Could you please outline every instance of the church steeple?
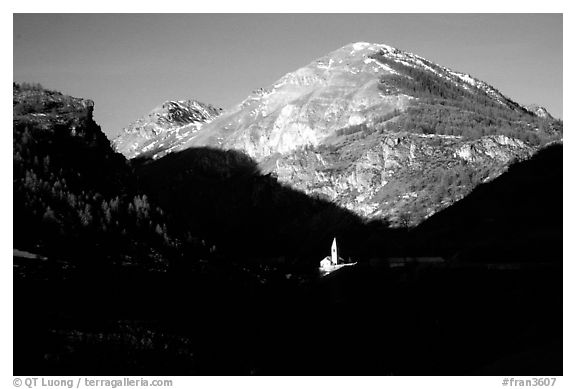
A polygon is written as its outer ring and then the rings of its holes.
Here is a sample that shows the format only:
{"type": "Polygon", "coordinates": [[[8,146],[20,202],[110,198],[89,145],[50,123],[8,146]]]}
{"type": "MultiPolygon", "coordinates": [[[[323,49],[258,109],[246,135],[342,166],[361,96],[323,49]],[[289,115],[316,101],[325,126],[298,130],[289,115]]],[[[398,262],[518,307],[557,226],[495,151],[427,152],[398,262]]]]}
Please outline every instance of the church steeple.
{"type": "Polygon", "coordinates": [[[336,238],[335,239],[334,237],[331,249],[331,259],[332,265],[337,265],[338,263],[338,256],[336,238]]]}
{"type": "Polygon", "coordinates": [[[343,263],[339,264],[339,259],[336,238],[334,238],[332,243],[331,250],[331,255],[324,258],[320,263],[320,273],[322,277],[329,274],[344,267],[352,266],[356,264],[356,262],[351,263],[350,261],[343,263]]]}

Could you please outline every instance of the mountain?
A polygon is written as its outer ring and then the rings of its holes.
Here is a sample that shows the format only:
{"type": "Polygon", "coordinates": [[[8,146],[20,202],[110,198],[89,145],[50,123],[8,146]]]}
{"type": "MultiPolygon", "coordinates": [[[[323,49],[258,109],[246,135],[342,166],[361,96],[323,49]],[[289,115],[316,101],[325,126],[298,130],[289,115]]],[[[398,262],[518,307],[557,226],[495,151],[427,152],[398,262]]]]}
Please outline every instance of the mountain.
{"type": "Polygon", "coordinates": [[[267,88],[260,88],[239,104],[182,136],[167,148],[163,144],[163,135],[148,141],[145,151],[156,157],[168,152],[197,147],[212,147],[242,151],[257,161],[261,170],[308,194],[330,200],[367,218],[386,219],[394,225],[414,225],[466,195],[477,185],[500,175],[511,162],[524,159],[533,154],[541,145],[561,139],[562,122],[542,114],[543,110],[531,110],[519,105],[488,84],[467,74],[451,70],[416,55],[386,45],[357,42],[343,47],[283,77],[267,88]]]}
{"type": "Polygon", "coordinates": [[[84,263],[91,259],[101,262],[131,263],[135,261],[152,266],[158,261],[163,262],[177,250],[184,250],[189,246],[179,232],[174,230],[171,220],[140,188],[133,170],[124,157],[113,150],[108,139],[92,118],[94,103],[90,100],[71,97],[55,91],[47,90],[38,85],[13,84],[13,179],[14,201],[14,248],[64,258],[82,258],[84,263]]]}
{"type": "Polygon", "coordinates": [[[530,159],[512,164],[506,172],[492,181],[479,185],[467,196],[450,207],[435,214],[411,231],[408,245],[413,252],[441,255],[463,261],[479,263],[501,263],[520,262],[541,263],[562,265],[562,230],[563,208],[562,201],[547,201],[546,199],[561,199],[563,188],[562,174],[563,144],[553,144],[540,150],[530,159]]]}
{"type": "Polygon", "coordinates": [[[199,129],[201,125],[212,120],[221,113],[221,109],[193,100],[184,100],[182,101],[168,101],[155,108],[145,116],[138,119],[122,130],[120,135],[113,140],[113,147],[128,158],[132,158],[143,155],[147,155],[158,158],[170,152],[175,147],[179,146],[183,140],[187,139],[199,129]]]}
{"type": "MultiPolygon", "coordinates": [[[[430,180],[429,191],[445,182],[449,192],[478,179],[474,174],[494,174],[493,165],[509,170],[413,229],[390,229],[380,218],[369,222],[319,195],[307,195],[264,171],[266,166],[242,152],[211,147],[193,147],[155,159],[137,158],[131,162],[115,152],[92,116],[94,103],[35,86],[13,85],[14,334],[14,370],[19,375],[112,375],[117,374],[196,375],[448,375],[453,374],[562,375],[562,201],[562,145],[550,145],[526,160],[507,165],[509,157],[520,159],[538,147],[529,136],[524,140],[497,133],[478,136],[419,134],[385,127],[381,133],[369,126],[335,131],[349,143],[309,146],[275,157],[285,166],[302,166],[294,177],[305,177],[322,158],[335,169],[323,172],[337,177],[336,168],[354,164],[369,174],[371,165],[386,168],[392,179],[412,185],[430,180]],[[341,256],[359,263],[327,277],[317,276],[318,260],[327,254],[335,235],[341,256]],[[383,266],[389,257],[409,258],[413,255],[441,255],[448,261],[438,265],[383,266]],[[512,315],[509,308],[524,312],[549,310],[548,315],[512,315]],[[379,143],[360,165],[351,155],[364,152],[379,143]],[[340,339],[318,345],[319,328],[323,337],[340,339]],[[417,174],[443,172],[442,177],[417,174]],[[332,360],[351,360],[335,366],[332,360]],[[343,330],[355,335],[342,337],[343,330]]],[[[426,124],[425,116],[411,116],[399,114],[392,125],[426,124]]],[[[553,137],[555,122],[535,122],[553,137]]],[[[428,101],[426,108],[416,104],[409,109],[438,108],[428,101]]]]}
{"type": "Polygon", "coordinates": [[[466,91],[485,95],[498,104],[513,110],[523,111],[520,107],[488,85],[465,74],[454,72],[434,64],[418,56],[388,46],[360,42],[345,46],[281,78],[270,87],[260,89],[183,144],[181,148],[202,145],[218,146],[244,150],[258,161],[275,153],[287,153],[304,146],[317,146],[325,143],[337,130],[361,124],[374,126],[388,120],[397,113],[405,111],[411,106],[411,101],[419,97],[414,91],[406,91],[396,85],[395,78],[408,79],[413,76],[407,73],[412,69],[429,77],[425,80],[414,80],[418,87],[426,87],[425,83],[451,87],[461,87],[463,95],[466,91]]]}

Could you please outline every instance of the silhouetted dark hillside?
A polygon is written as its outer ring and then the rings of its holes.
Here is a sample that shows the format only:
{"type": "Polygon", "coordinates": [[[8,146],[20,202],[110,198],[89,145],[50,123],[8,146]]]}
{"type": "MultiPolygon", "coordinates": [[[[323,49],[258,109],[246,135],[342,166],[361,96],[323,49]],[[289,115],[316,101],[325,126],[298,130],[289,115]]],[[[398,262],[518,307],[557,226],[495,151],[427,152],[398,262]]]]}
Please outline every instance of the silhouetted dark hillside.
{"type": "Polygon", "coordinates": [[[141,262],[165,262],[167,256],[177,255],[176,249],[183,249],[183,240],[178,232],[170,228],[170,218],[138,188],[135,175],[123,156],[113,151],[107,138],[92,118],[93,102],[44,89],[40,85],[31,86],[14,84],[13,89],[13,139],[14,247],[38,253],[78,259],[83,264],[89,258],[101,263],[109,261],[141,262]]]}
{"type": "Polygon", "coordinates": [[[469,195],[453,205],[428,219],[414,230],[409,238],[412,250],[428,254],[432,252],[449,256],[455,255],[462,260],[490,262],[528,261],[533,262],[560,262],[562,258],[562,168],[562,160],[563,148],[562,144],[553,144],[542,150],[529,159],[512,165],[507,172],[490,182],[480,185],[469,195]]]}
{"type": "Polygon", "coordinates": [[[137,169],[141,185],[170,213],[180,220],[180,228],[188,230],[193,234],[201,234],[216,243],[216,253],[233,260],[264,259],[270,261],[299,260],[303,259],[315,267],[325,255],[333,237],[339,238],[345,256],[358,256],[364,249],[361,243],[366,239],[369,229],[363,220],[353,213],[323,199],[311,197],[278,182],[273,175],[261,175],[256,164],[250,157],[237,151],[202,148],[195,148],[169,155],[156,161],[139,160],[137,169]]]}

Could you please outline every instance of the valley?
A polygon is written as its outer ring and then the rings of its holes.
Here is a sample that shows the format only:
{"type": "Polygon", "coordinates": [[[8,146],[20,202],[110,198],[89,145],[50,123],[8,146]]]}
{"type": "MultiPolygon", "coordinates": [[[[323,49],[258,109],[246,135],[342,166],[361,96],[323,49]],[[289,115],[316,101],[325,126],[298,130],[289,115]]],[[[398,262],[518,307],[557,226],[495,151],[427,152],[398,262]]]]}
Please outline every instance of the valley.
{"type": "Polygon", "coordinates": [[[110,141],[92,116],[95,103],[31,84],[13,84],[13,179],[14,375],[562,375],[563,175],[563,124],[541,107],[523,107],[481,80],[387,45],[359,42],[342,47],[258,90],[226,111],[196,100],[169,100],[123,129],[119,137],[110,141]],[[336,238],[343,263],[357,262],[322,277],[318,267],[336,238]]]}

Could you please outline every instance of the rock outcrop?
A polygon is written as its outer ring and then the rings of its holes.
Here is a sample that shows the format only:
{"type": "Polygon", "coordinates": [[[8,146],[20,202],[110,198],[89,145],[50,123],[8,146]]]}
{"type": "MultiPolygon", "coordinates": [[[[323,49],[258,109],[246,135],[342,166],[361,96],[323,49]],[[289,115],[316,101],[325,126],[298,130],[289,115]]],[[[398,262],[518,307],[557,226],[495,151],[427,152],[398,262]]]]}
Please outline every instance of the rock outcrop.
{"type": "Polygon", "coordinates": [[[528,111],[533,113],[537,116],[544,119],[553,119],[553,117],[544,107],[536,105],[529,105],[523,107],[528,111]]]}
{"type": "Polygon", "coordinates": [[[73,137],[82,138],[88,143],[102,147],[109,147],[109,142],[107,138],[93,119],[94,102],[90,100],[68,96],[56,91],[46,90],[39,86],[21,86],[15,84],[13,88],[13,117],[14,125],[28,125],[51,133],[56,132],[65,132],[73,137]]]}

